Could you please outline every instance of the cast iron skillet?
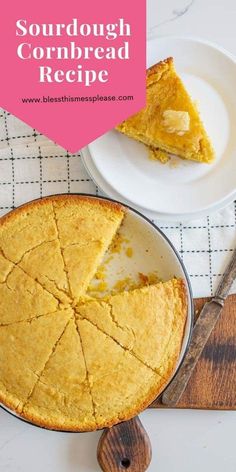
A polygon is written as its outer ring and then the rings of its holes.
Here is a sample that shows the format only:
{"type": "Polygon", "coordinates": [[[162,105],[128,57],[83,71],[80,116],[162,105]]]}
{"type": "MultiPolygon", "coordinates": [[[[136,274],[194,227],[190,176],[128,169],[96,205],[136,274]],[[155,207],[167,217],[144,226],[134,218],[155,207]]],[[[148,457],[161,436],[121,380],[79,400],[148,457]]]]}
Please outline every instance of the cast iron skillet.
{"type": "MultiPolygon", "coordinates": [[[[140,420],[136,417],[128,421],[116,425],[109,429],[105,430],[100,439],[98,446],[98,460],[101,467],[104,472],[119,472],[127,470],[130,472],[142,472],[146,471],[151,461],[151,444],[147,434],[140,420]]],[[[177,373],[182,363],[190,342],[194,318],[194,310],[192,290],[188,274],[178,252],[163,232],[149,219],[140,212],[128,205],[112,199],[85,193],[59,194],[59,195],[76,195],[89,197],[108,201],[120,204],[129,210],[135,213],[151,225],[164,239],[173,251],[179,262],[182,268],[187,286],[190,302],[189,310],[190,322],[190,327],[188,340],[179,366],[174,375],[166,385],[164,389],[157,398],[158,400],[162,395],[177,373]]],[[[20,420],[35,427],[43,429],[48,429],[28,421],[1,404],[0,405],[1,408],[20,420]]],[[[53,431],[65,433],[70,431],[51,429],[53,431]]],[[[21,206],[38,200],[36,199],[21,205],[21,206]]],[[[53,197],[58,195],[49,195],[48,197],[53,197]]]]}

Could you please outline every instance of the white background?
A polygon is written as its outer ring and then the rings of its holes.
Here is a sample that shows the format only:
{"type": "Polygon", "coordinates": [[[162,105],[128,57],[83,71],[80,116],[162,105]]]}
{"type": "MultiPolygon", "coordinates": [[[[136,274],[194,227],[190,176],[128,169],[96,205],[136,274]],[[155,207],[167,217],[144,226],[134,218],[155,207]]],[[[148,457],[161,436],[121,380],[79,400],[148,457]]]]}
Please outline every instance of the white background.
{"type": "MultiPolygon", "coordinates": [[[[140,416],[151,438],[153,449],[153,460],[148,472],[190,472],[209,471],[220,472],[224,470],[228,472],[236,472],[236,449],[235,445],[236,429],[236,412],[221,412],[148,410],[140,416]]],[[[78,434],[67,434],[57,433],[41,430],[17,420],[0,409],[0,472],[95,472],[100,470],[96,461],[96,448],[100,433],[78,434]]],[[[194,35],[214,41],[236,54],[236,0],[148,0],[148,37],[167,34],[180,35],[194,35]]]]}

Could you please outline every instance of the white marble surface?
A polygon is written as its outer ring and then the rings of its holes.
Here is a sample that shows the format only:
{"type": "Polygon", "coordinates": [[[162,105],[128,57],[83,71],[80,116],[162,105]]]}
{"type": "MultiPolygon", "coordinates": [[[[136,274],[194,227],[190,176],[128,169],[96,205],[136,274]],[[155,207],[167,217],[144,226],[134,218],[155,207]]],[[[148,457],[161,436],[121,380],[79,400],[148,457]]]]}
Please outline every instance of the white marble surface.
{"type": "MultiPolygon", "coordinates": [[[[231,472],[236,472],[236,451],[235,446],[236,412],[172,411],[163,411],[148,410],[140,416],[151,438],[153,449],[153,460],[148,472],[190,472],[209,471],[220,472],[224,471],[231,472]]],[[[96,447],[100,433],[78,434],[65,434],[39,430],[16,419],[0,409],[0,472],[95,472],[99,470],[96,460],[96,447]]],[[[191,35],[209,39],[222,45],[236,55],[236,0],[147,0],[148,10],[148,37],[167,34],[178,35],[191,35]]]]}
{"type": "Polygon", "coordinates": [[[147,28],[149,38],[160,35],[179,35],[183,36],[189,35],[196,36],[216,42],[230,51],[236,54],[236,30],[235,26],[236,16],[236,2],[233,0],[147,0],[148,9],[147,14],[148,25],[147,28]]]}

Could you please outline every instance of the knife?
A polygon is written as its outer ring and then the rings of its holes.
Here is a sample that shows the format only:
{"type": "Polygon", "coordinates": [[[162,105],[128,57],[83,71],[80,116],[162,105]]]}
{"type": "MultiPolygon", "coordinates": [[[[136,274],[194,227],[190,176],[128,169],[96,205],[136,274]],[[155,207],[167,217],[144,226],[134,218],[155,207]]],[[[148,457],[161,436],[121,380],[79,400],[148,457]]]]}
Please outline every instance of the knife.
{"type": "Polygon", "coordinates": [[[206,343],[218,320],[231,287],[236,277],[236,249],[235,249],[231,260],[212,300],[205,304],[201,312],[193,329],[192,336],[187,353],[182,364],[172,382],[167,388],[162,396],[162,404],[173,407],[177,404],[185,389],[188,383],[192,373],[206,344],[206,343]]]}

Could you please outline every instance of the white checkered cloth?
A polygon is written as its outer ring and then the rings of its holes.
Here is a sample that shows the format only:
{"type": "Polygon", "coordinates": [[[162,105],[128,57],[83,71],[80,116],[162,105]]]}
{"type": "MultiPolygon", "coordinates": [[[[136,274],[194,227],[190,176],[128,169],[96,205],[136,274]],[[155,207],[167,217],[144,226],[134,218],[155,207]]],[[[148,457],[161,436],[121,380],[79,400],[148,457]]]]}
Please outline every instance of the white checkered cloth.
{"type": "MultiPolygon", "coordinates": [[[[99,194],[98,188],[89,177],[81,161],[79,153],[72,155],[5,111],[0,110],[0,216],[25,202],[51,194],[68,193],[84,193],[99,194]]],[[[213,295],[227,264],[230,260],[236,243],[236,202],[224,210],[202,219],[180,224],[168,224],[158,221],[154,221],[173,243],[183,260],[191,280],[194,296],[200,297],[213,295]]],[[[233,292],[236,293],[236,283],[233,288],[233,292]]]]}

